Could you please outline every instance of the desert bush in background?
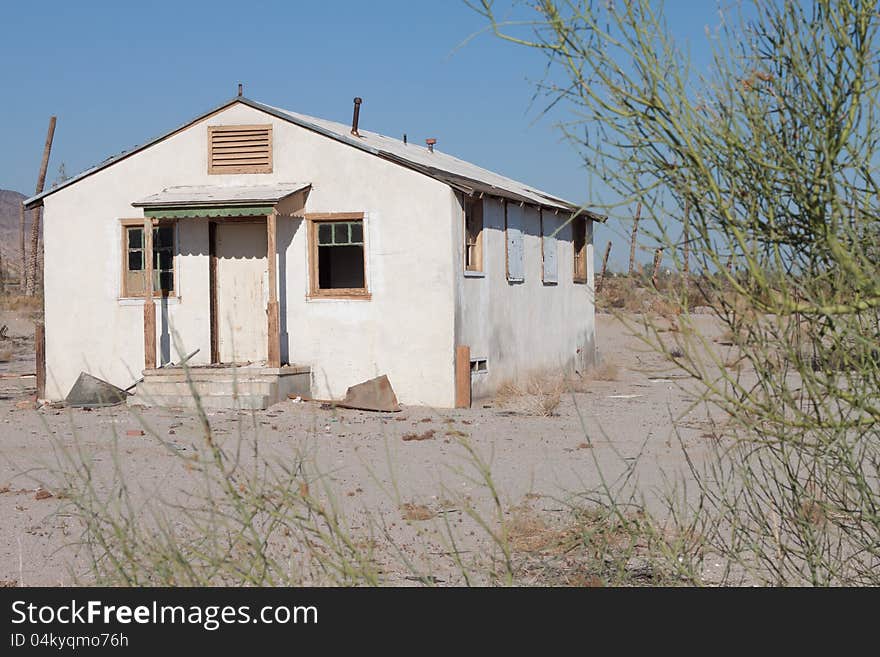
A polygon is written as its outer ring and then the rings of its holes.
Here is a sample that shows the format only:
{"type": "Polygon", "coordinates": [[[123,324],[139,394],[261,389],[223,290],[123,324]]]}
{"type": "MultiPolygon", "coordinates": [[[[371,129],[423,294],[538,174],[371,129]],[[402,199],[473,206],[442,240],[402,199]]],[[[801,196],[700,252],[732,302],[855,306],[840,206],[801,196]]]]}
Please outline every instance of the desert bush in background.
{"type": "MultiPolygon", "coordinates": [[[[586,166],[619,200],[602,208],[610,214],[639,200],[644,224],[653,223],[649,239],[664,249],[672,271],[651,292],[643,277],[603,280],[601,305],[640,312],[662,303],[662,313],[675,312],[678,332],[673,362],[701,386],[701,400],[729,416],[714,457],[706,466],[693,465],[702,493],[691,512],[712,549],[724,558],[727,572],[748,572],[755,581],[777,584],[880,584],[880,286],[880,192],[878,188],[880,84],[880,14],[876,0],[756,0],[722,10],[719,25],[706,31],[713,61],[698,74],[665,21],[662,3],[646,0],[603,3],[584,0],[541,0],[527,4],[483,0],[472,3],[499,37],[541,53],[549,62],[541,88],[551,105],[571,107],[577,116],[561,129],[582,155],[586,166]],[[738,348],[738,366],[730,369],[707,346],[688,311],[698,304],[708,306],[738,348]],[[690,240],[690,281],[682,286],[681,228],[686,207],[690,240]]],[[[664,353],[671,352],[649,318],[647,343],[664,353]]]]}

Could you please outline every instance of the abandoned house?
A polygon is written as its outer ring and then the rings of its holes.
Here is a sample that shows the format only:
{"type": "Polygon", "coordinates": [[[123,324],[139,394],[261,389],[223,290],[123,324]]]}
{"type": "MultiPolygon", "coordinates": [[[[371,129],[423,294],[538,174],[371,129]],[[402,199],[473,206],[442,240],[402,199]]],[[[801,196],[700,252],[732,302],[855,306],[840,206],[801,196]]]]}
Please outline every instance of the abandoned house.
{"type": "Polygon", "coordinates": [[[429,139],[426,147],[363,130],[357,125],[361,99],[356,99],[351,126],[303,115],[237,97],[147,144],[119,155],[25,202],[28,208],[44,207],[45,398],[63,400],[82,370],[124,389],[143,377],[131,402],[171,406],[187,405],[192,383],[206,407],[264,408],[294,393],[321,399],[340,399],[348,387],[385,373],[402,404],[454,407],[541,372],[584,369],[595,359],[592,222],[603,219],[573,204],[440,152],[429,139]],[[188,355],[186,370],[178,365],[188,355]]]}

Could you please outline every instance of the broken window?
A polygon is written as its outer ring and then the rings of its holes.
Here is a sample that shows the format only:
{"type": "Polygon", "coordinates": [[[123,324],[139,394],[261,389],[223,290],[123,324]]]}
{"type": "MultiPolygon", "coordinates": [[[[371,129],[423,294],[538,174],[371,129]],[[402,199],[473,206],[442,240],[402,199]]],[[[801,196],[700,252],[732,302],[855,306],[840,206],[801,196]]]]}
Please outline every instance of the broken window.
{"type": "Polygon", "coordinates": [[[483,204],[481,199],[475,199],[465,198],[464,203],[465,227],[465,271],[483,272],[482,244],[483,222],[483,204]]]}
{"type": "MultiPolygon", "coordinates": [[[[123,297],[145,297],[146,282],[145,277],[145,249],[143,225],[124,225],[125,258],[123,276],[123,297]]],[[[171,296],[174,292],[174,224],[164,223],[153,228],[153,296],[171,296]]]]}
{"type": "Polygon", "coordinates": [[[363,295],[367,293],[365,273],[364,228],[363,218],[354,219],[348,214],[344,220],[313,221],[312,276],[312,295],[334,296],[363,295]]]}
{"type": "Polygon", "coordinates": [[[571,223],[573,234],[573,252],[574,256],[573,279],[575,283],[587,283],[586,238],[586,219],[581,216],[574,218],[571,223]]]}

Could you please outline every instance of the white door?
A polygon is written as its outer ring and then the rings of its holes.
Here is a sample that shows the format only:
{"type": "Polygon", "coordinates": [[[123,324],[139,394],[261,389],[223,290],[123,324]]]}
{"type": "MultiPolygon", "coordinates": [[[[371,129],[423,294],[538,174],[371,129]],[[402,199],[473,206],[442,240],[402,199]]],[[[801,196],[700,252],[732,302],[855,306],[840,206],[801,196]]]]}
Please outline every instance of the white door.
{"type": "Polygon", "coordinates": [[[222,363],[263,362],[267,360],[267,236],[265,223],[229,223],[218,223],[216,231],[217,275],[217,319],[219,356],[222,363]]]}

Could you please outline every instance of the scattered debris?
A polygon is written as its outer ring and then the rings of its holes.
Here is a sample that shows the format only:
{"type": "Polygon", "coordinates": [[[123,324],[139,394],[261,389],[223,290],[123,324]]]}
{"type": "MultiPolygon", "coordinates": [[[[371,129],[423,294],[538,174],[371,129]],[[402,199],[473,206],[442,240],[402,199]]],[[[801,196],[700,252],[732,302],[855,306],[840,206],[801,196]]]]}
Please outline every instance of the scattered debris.
{"type": "Polygon", "coordinates": [[[610,395],[606,398],[611,399],[632,399],[637,398],[645,396],[641,394],[619,394],[617,395],[610,395]]]}
{"type": "Polygon", "coordinates": [[[403,503],[400,508],[403,514],[403,519],[410,521],[422,521],[429,520],[435,517],[436,514],[427,507],[426,506],[414,503],[403,503]]]}
{"type": "Polygon", "coordinates": [[[131,429],[126,431],[126,436],[129,437],[140,437],[145,435],[145,432],[142,430],[135,429],[131,429]]]}
{"type": "Polygon", "coordinates": [[[81,372],[77,380],[66,397],[66,402],[69,406],[79,408],[93,408],[117,405],[126,401],[129,395],[123,390],[111,384],[85,372],[81,372]]]}
{"type": "Polygon", "coordinates": [[[293,403],[301,403],[303,402],[303,398],[299,395],[298,395],[292,399],[293,403]]]}
{"type": "Polygon", "coordinates": [[[8,325],[4,324],[0,329],[0,340],[4,341],[9,339],[8,332],[8,325]]]}
{"type": "Polygon", "coordinates": [[[40,500],[49,499],[55,497],[53,493],[46,489],[40,487],[36,489],[34,497],[35,500],[40,500]]]}
{"type": "Polygon", "coordinates": [[[38,407],[38,403],[35,395],[26,399],[16,402],[15,407],[20,410],[34,410],[38,407]]]}
{"type": "Polygon", "coordinates": [[[18,587],[18,582],[15,580],[0,580],[0,588],[13,588],[18,587]]]}
{"type": "Polygon", "coordinates": [[[434,429],[430,429],[421,434],[414,433],[408,433],[403,435],[402,438],[403,441],[422,441],[426,440],[433,439],[436,433],[434,429]]]}
{"type": "Polygon", "coordinates": [[[401,410],[391,384],[386,375],[383,375],[348,388],[345,398],[336,405],[346,408],[387,412],[397,412],[401,410]]]}

